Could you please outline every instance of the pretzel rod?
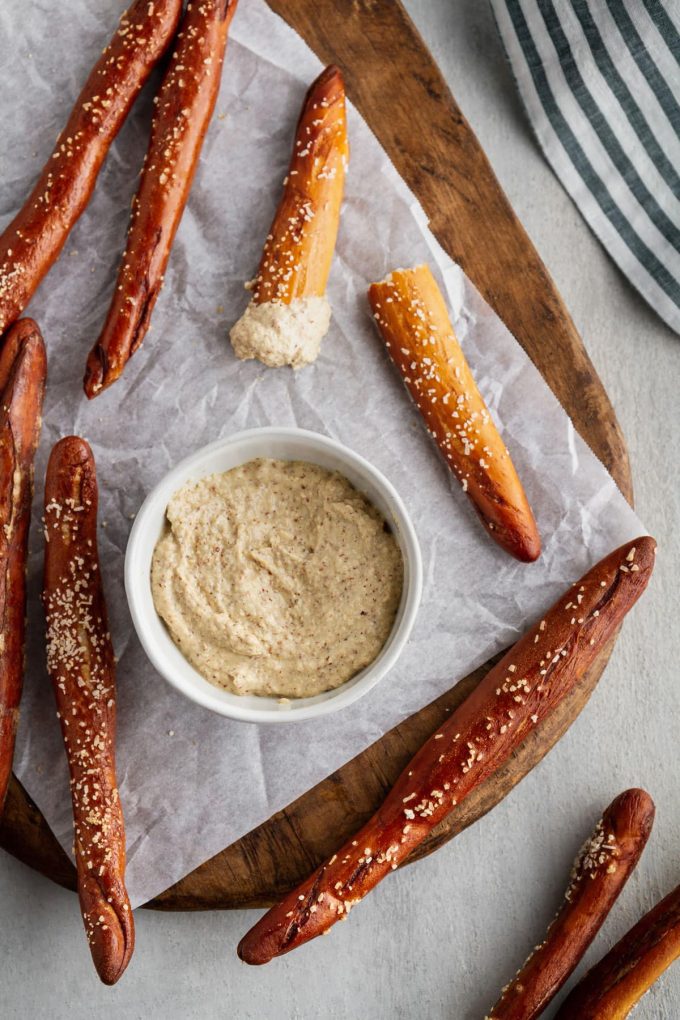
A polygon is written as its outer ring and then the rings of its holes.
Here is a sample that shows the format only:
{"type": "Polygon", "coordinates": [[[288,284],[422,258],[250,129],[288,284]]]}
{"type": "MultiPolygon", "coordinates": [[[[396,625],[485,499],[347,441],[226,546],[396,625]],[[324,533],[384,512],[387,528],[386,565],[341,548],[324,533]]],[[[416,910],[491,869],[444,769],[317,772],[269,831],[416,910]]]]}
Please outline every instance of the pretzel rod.
{"type": "Polygon", "coordinates": [[[37,325],[29,318],[18,322],[9,330],[0,353],[0,815],[3,807],[11,771],[23,680],[26,606],[26,567],[33,486],[33,462],[39,438],[47,366],[44,343],[37,325]]]}
{"type": "Polygon", "coordinates": [[[656,543],[647,536],[620,547],[595,566],[558,601],[539,624],[523,636],[412,759],[375,815],[357,834],[249,931],[238,946],[239,957],[250,964],[262,964],[327,931],[427,838],[428,834],[479,784],[503,765],[527,735],[570,693],[646,587],[653,568],[656,543]]]}
{"type": "Polygon", "coordinates": [[[269,231],[255,279],[248,286],[252,291],[252,299],[244,315],[231,330],[230,337],[238,358],[256,358],[273,367],[289,364],[300,367],[314,360],[330,322],[330,306],[324,297],[337,237],[345,174],[349,155],[347,136],[344,81],[339,69],[331,64],[322,72],[308,90],[297,126],[293,151],[280,202],[269,231]]]}
{"type": "Polygon", "coordinates": [[[133,202],[126,246],[120,265],[114,293],[102,331],[87,360],[84,386],[87,397],[92,398],[116,381],[142,342],[149,328],[152,312],[161,289],[173,242],[189,195],[202,146],[213,112],[219,89],[229,26],[238,0],[193,0],[188,5],[180,26],[171,60],[157,96],[149,144],[139,187],[133,202]]]}
{"type": "Polygon", "coordinates": [[[397,269],[380,282],[372,284],[368,293],[372,311],[391,358],[401,373],[411,395],[447,464],[466,492],[487,532],[501,547],[521,561],[535,561],[540,553],[540,539],[532,512],[511,459],[480,393],[453,329],[443,297],[428,266],[421,265],[412,269],[397,269]]]}
{"type": "Polygon", "coordinates": [[[661,975],[680,955],[680,885],[641,919],[586,975],[567,997],[556,1015],[555,1020],[624,1020],[640,999],[661,975]]]}
{"type": "Polygon", "coordinates": [[[582,848],[573,869],[563,905],[548,929],[545,940],[531,955],[511,983],[507,986],[486,1020],[533,1020],[541,1014],[573,971],[592,942],[639,860],[652,828],[655,808],[651,797],[641,789],[630,789],[618,796],[605,811],[593,834],[582,848]]]}
{"type": "Polygon", "coordinates": [[[121,18],[117,31],[93,68],[48,161],[23,207],[0,236],[0,333],[16,320],[31,299],[41,281],[58,257],[73,226],[89,202],[100,168],[111,144],[121,127],[136,97],[168,45],[178,23],[182,0],[136,0],[121,18]]]}
{"type": "Polygon", "coordinates": [[[280,202],[265,243],[261,260],[252,288],[252,297],[255,304],[277,301],[287,304],[300,297],[324,296],[337,237],[346,168],[349,154],[347,136],[344,79],[338,67],[331,65],[326,67],[308,89],[296,129],[294,146],[280,202]]]}
{"type": "Polygon", "coordinates": [[[71,435],[55,445],[48,464],[45,491],[45,559],[44,600],[47,622],[47,665],[54,689],[70,772],[79,899],[93,961],[103,983],[114,984],[124,972],[134,949],[134,924],[124,881],[125,861],[125,831],[115,772],[115,667],[97,551],[97,484],[93,455],[86,441],[71,435]]]}

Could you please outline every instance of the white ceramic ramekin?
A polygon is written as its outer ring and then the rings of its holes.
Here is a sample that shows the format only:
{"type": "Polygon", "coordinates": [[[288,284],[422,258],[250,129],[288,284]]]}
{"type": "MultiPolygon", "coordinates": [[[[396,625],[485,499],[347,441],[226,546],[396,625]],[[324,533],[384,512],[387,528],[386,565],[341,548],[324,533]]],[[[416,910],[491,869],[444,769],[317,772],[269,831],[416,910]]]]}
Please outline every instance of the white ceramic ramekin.
{"type": "Polygon", "coordinates": [[[217,441],[197,451],[179,463],[148,495],[138,513],[128,541],[125,562],[125,588],[134,626],[145,652],[156,669],[169,683],[191,700],[213,711],[237,720],[259,723],[288,722],[316,718],[351,704],[375,686],[395,664],[407,641],[417,614],[422,590],[422,561],[416,534],[403,502],[389,481],[365,459],[338,442],[317,433],[301,429],[268,427],[248,430],[217,441]],[[370,665],[340,687],[313,697],[291,700],[282,704],[274,697],[239,696],[213,686],[193,668],[178,649],[154,607],[150,579],[152,553],[165,525],[165,512],[171,496],[187,482],[218,472],[223,472],[258,457],[307,461],[341,473],[379,509],[391,526],[402,553],[404,564],[404,584],[401,601],[392,631],[380,654],[370,665]]]}

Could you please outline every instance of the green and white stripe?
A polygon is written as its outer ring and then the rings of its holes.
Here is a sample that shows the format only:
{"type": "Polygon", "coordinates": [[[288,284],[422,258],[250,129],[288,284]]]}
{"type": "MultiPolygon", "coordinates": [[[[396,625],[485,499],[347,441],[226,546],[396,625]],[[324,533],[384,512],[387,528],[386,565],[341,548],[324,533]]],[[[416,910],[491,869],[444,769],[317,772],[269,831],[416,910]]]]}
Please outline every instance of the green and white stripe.
{"type": "Polygon", "coordinates": [[[519,0],[490,0],[524,102],[540,144],[557,175],[608,252],[657,313],[676,331],[680,333],[680,0],[519,0]]]}

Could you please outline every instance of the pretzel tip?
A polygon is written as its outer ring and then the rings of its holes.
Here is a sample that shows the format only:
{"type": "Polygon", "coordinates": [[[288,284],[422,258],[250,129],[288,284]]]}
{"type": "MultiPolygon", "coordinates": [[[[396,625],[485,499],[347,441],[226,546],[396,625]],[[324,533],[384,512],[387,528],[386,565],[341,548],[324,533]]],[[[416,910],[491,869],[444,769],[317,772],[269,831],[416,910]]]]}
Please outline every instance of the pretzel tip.
{"type": "Polygon", "coordinates": [[[94,507],[95,517],[98,500],[95,460],[89,444],[83,438],[74,435],[61,438],[52,449],[48,463],[45,486],[46,522],[49,522],[58,511],[51,508],[70,502],[78,506],[94,507]]]}
{"type": "Polygon", "coordinates": [[[52,449],[48,469],[48,473],[55,469],[69,469],[90,464],[94,471],[94,460],[92,451],[87,441],[76,435],[70,435],[59,440],[52,449]]]}
{"type": "Polygon", "coordinates": [[[115,985],[127,968],[134,950],[134,925],[132,921],[132,913],[128,910],[129,921],[117,918],[116,923],[109,922],[106,926],[102,925],[95,927],[91,939],[90,947],[92,958],[100,980],[107,986],[115,985]]]}
{"type": "Polygon", "coordinates": [[[498,543],[502,548],[520,562],[527,563],[535,562],[539,558],[542,549],[540,536],[532,513],[529,507],[525,520],[521,522],[521,530],[517,527],[510,527],[501,520],[489,521],[480,513],[483,525],[492,539],[498,543]]]}
{"type": "Polygon", "coordinates": [[[116,984],[126,970],[132,956],[134,948],[134,933],[131,941],[127,938],[125,933],[120,931],[121,942],[114,944],[112,939],[107,942],[102,941],[92,948],[93,959],[100,979],[105,985],[110,986],[116,984]],[[101,956],[98,955],[101,949],[101,956]]]}
{"type": "Polygon", "coordinates": [[[330,64],[323,70],[311,85],[309,89],[309,96],[317,99],[317,93],[322,93],[330,102],[345,94],[344,77],[339,67],[334,64],[330,64]]]}
{"type": "Polygon", "coordinates": [[[622,555],[618,570],[628,575],[628,579],[633,582],[633,588],[639,588],[640,592],[646,587],[655,564],[657,547],[655,539],[648,535],[637,538],[621,547],[622,555]]]}
{"type": "Polygon", "coordinates": [[[650,535],[641,536],[630,543],[631,547],[635,547],[637,554],[636,559],[639,561],[643,559],[648,566],[653,563],[657,548],[656,540],[650,535]]]}
{"type": "MultiPolygon", "coordinates": [[[[308,127],[310,119],[312,129],[319,117],[319,108],[327,113],[329,125],[333,125],[336,135],[335,144],[347,154],[348,147],[346,131],[345,88],[344,75],[337,65],[332,64],[327,66],[309,86],[302,109],[298,129],[304,124],[308,127]]],[[[312,132],[304,131],[303,139],[314,136],[312,132]]]]}
{"type": "Polygon", "coordinates": [[[7,340],[11,336],[15,336],[21,339],[28,338],[35,334],[41,336],[39,328],[35,320],[27,316],[16,321],[6,333],[7,340]]]}
{"type": "Polygon", "coordinates": [[[13,367],[21,356],[35,359],[34,371],[37,376],[46,374],[46,352],[43,337],[37,324],[33,319],[23,318],[14,323],[5,334],[0,351],[0,389],[4,390],[9,380],[13,367]]]}
{"type": "Polygon", "coordinates": [[[326,933],[335,920],[347,916],[351,908],[347,902],[336,902],[330,893],[318,897],[319,883],[323,882],[326,868],[323,864],[304,883],[293,890],[280,902],[263,915],[243,937],[237,947],[237,954],[242,961],[250,965],[259,966],[270,962],[275,958],[285,955],[319,935],[326,933]]]}
{"type": "Polygon", "coordinates": [[[621,827],[626,831],[634,830],[646,841],[654,822],[656,808],[653,800],[649,793],[641,788],[630,788],[619,795],[613,802],[610,808],[610,813],[621,819],[621,827]]]}
{"type": "Polygon", "coordinates": [[[84,392],[90,401],[106,388],[106,354],[101,344],[97,343],[91,351],[87,358],[85,375],[83,382],[84,392]]]}
{"type": "Polygon", "coordinates": [[[533,534],[528,536],[524,544],[520,545],[517,552],[516,557],[523,562],[531,563],[536,561],[540,556],[542,549],[540,537],[536,529],[533,534]]]}
{"type": "Polygon", "coordinates": [[[249,949],[247,935],[238,943],[237,950],[237,955],[241,961],[251,965],[257,965],[260,961],[254,958],[249,949]]]}
{"type": "Polygon", "coordinates": [[[270,962],[277,953],[269,951],[268,944],[262,939],[260,939],[257,930],[257,924],[241,939],[237,947],[237,954],[241,961],[252,966],[259,966],[270,962]]]}
{"type": "Polygon", "coordinates": [[[228,19],[230,22],[235,13],[238,2],[238,0],[223,0],[223,7],[221,15],[222,20],[228,19]]]}

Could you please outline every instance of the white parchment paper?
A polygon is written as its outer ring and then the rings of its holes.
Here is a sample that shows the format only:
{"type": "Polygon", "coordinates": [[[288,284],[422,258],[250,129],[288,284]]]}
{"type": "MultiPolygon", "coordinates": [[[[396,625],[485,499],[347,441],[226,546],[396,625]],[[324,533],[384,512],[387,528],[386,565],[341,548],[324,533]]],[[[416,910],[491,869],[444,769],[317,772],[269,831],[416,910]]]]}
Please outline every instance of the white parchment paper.
{"type": "MultiPolygon", "coordinates": [[[[445,258],[428,231],[423,212],[356,111],[350,110],[351,161],[339,240],[329,290],[335,318],[317,363],[297,373],[236,361],[226,334],[249,300],[242,283],[252,275],[280,192],[302,96],[321,66],[306,45],[258,0],[242,0],[232,30],[217,109],[153,320],[152,330],[120,382],[91,404],[80,389],[85,359],[105,316],[147,137],[153,89],[143,95],[107,159],[95,196],[31,307],[48,342],[50,373],[38,462],[30,563],[29,657],[16,762],[18,776],[68,850],[72,826],[65,759],[44,661],[44,632],[39,597],[43,541],[40,526],[45,465],[51,446],[61,436],[75,431],[92,442],[101,490],[100,551],[119,666],[119,776],[128,834],[128,884],[133,905],[145,901],[280,809],[518,636],[582,572],[610,549],[644,530],[606,471],[576,434],[568,418],[522,350],[457,266],[445,258]],[[393,673],[358,704],[324,721],[261,728],[225,720],[194,706],[168,687],[149,665],[132,630],[123,589],[123,559],[131,519],[149,489],[183,456],[211,440],[242,428],[268,424],[297,425],[333,436],[372,460],[397,487],[416,524],[424,559],[425,593],[411,642],[393,673]],[[371,323],[366,300],[367,285],[393,268],[429,260],[448,292],[455,328],[522,477],[543,537],[544,553],[536,565],[519,565],[489,541],[418,419],[371,323]]],[[[2,223],[21,205],[119,11],[116,0],[70,0],[68,18],[50,18],[48,34],[39,6],[8,0],[0,9],[4,126],[0,165],[2,223]]]]}

